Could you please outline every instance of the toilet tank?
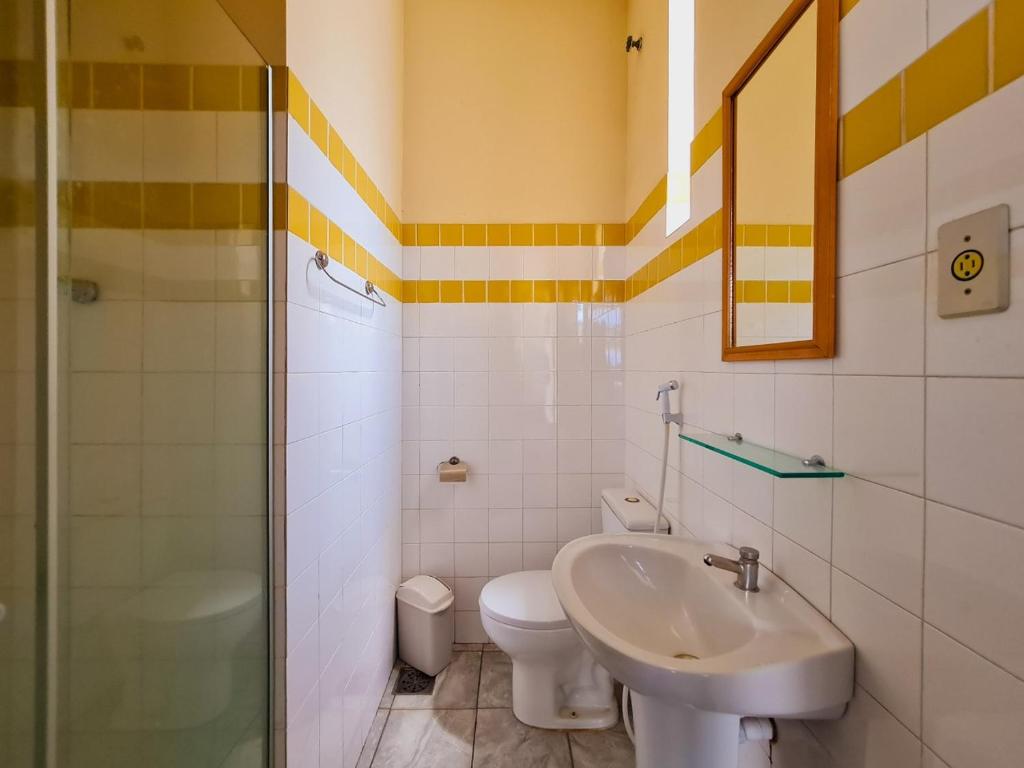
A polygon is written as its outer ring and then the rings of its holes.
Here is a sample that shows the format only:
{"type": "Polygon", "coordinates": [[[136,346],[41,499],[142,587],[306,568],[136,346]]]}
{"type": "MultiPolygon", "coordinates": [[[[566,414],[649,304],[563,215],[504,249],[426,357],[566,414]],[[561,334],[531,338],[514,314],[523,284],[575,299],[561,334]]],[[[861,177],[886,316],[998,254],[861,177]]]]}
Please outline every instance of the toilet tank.
{"type": "MultiPolygon", "coordinates": [[[[622,488],[612,488],[602,490],[602,533],[652,532],[656,515],[656,509],[634,490],[622,488]]],[[[663,518],[659,525],[659,533],[669,533],[668,521],[663,518]]]]}

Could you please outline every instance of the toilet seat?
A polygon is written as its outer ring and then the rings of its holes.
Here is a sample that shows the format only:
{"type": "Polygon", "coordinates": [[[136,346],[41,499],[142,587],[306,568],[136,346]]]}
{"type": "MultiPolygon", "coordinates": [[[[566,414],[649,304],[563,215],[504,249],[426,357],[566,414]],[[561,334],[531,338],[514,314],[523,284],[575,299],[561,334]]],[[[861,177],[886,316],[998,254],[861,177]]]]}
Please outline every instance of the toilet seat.
{"type": "Polygon", "coordinates": [[[570,627],[570,623],[557,599],[551,580],[551,572],[547,570],[511,573],[494,579],[486,584],[480,594],[479,602],[482,612],[496,622],[525,629],[544,630],[566,629],[570,627]]]}

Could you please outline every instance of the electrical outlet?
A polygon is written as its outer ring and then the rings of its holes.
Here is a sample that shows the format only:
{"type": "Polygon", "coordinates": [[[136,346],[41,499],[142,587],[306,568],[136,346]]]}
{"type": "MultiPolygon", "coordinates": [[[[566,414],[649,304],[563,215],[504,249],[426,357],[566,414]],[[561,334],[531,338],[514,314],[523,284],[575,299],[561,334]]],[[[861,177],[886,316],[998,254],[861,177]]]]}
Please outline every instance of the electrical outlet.
{"type": "Polygon", "coordinates": [[[938,313],[940,317],[949,318],[1003,311],[1009,306],[1009,206],[1000,205],[942,225],[938,231],[938,313]]]}

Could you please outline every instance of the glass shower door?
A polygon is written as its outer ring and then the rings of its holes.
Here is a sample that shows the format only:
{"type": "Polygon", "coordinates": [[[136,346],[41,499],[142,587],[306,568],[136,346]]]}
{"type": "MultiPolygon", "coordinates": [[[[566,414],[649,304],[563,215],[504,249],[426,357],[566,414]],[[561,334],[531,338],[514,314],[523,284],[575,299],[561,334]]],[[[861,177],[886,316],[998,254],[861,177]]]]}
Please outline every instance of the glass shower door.
{"type": "Polygon", "coordinates": [[[45,479],[45,444],[38,439],[37,403],[45,403],[45,354],[36,346],[40,333],[45,331],[45,271],[42,260],[39,198],[46,186],[37,152],[45,115],[41,112],[42,52],[36,36],[36,8],[32,0],[0,0],[0,764],[7,768],[31,768],[42,745],[40,709],[44,700],[38,688],[44,658],[40,641],[44,634],[39,622],[46,619],[38,600],[43,583],[36,570],[44,563],[45,549],[37,546],[37,536],[46,532],[38,523],[45,509],[45,497],[38,493],[37,484],[45,479]]]}
{"type": "Polygon", "coordinates": [[[59,187],[65,204],[59,224],[56,363],[56,504],[57,550],[55,624],[57,766],[182,768],[257,767],[266,763],[268,724],[268,170],[267,71],[262,61],[215,0],[68,0],[58,4],[59,187]]]}

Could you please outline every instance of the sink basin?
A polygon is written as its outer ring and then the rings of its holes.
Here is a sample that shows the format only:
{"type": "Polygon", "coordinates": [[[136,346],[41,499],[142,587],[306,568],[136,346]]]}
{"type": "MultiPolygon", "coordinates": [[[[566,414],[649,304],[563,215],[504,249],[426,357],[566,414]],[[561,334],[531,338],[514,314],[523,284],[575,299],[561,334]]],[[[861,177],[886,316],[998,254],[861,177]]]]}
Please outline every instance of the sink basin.
{"type": "Polygon", "coordinates": [[[838,717],[853,694],[854,648],[847,638],[805,600],[765,568],[760,569],[760,592],[744,592],[734,586],[735,574],[705,566],[701,558],[709,552],[736,558],[732,548],[670,536],[645,534],[602,534],[574,540],[561,550],[553,563],[552,576],[556,594],[569,620],[600,664],[633,692],[636,724],[638,768],[680,766],[735,768],[742,716],[806,718],[838,717]]]}

